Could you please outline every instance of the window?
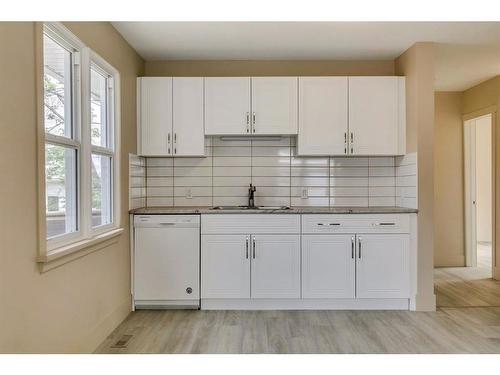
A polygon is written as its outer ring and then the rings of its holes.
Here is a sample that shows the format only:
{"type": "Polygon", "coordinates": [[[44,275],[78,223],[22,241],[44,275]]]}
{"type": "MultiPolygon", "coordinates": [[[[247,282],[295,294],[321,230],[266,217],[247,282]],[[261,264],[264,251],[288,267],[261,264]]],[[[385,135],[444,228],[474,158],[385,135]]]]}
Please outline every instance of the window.
{"type": "Polygon", "coordinates": [[[118,101],[116,88],[119,78],[117,71],[105,61],[87,47],[59,23],[45,23],[43,31],[43,118],[45,161],[44,175],[45,179],[45,205],[47,254],[61,247],[84,240],[88,240],[97,235],[117,227],[118,207],[114,203],[118,194],[117,185],[118,158],[116,157],[117,133],[117,120],[116,109],[118,101]]]}

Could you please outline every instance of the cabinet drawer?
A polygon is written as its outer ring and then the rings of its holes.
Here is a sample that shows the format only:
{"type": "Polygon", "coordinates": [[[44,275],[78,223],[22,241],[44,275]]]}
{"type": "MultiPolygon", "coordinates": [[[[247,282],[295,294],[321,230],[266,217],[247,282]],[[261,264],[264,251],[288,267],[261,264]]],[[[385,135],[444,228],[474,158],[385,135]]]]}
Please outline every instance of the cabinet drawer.
{"type": "Polygon", "coordinates": [[[300,234],[300,215],[286,214],[284,215],[274,214],[211,214],[201,216],[201,230],[202,234],[300,234]]]}
{"type": "Polygon", "coordinates": [[[408,214],[347,214],[315,215],[302,215],[302,234],[333,233],[409,233],[410,222],[408,214]]]}

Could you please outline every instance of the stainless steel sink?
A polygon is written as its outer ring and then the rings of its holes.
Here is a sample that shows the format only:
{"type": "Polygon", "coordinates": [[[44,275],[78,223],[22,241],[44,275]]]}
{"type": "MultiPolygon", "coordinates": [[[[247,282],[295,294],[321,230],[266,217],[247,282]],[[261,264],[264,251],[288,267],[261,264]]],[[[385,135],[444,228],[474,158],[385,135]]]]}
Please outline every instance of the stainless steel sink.
{"type": "Polygon", "coordinates": [[[211,208],[213,210],[287,210],[291,208],[287,206],[257,206],[253,207],[245,206],[216,206],[211,208]]]}

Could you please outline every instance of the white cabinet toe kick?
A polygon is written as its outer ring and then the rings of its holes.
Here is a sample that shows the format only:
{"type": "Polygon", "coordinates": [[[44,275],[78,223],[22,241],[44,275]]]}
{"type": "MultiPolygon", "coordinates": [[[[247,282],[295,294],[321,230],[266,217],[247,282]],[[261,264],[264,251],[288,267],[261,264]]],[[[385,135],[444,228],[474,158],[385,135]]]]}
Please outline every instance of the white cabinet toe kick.
{"type": "Polygon", "coordinates": [[[230,309],[251,310],[284,309],[304,310],[315,309],[344,309],[408,310],[411,302],[411,261],[415,243],[412,239],[412,214],[369,214],[347,215],[343,214],[277,215],[201,215],[201,309],[230,309]]]}

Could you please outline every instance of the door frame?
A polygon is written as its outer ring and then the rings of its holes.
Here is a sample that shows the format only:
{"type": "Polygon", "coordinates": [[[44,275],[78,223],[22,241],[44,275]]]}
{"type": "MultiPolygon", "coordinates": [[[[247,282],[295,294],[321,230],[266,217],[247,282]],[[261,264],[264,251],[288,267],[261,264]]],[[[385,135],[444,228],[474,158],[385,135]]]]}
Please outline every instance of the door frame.
{"type": "Polygon", "coordinates": [[[500,274],[495,275],[496,265],[496,226],[496,149],[495,141],[496,137],[496,107],[474,112],[463,116],[463,124],[464,178],[464,202],[465,236],[465,265],[468,267],[477,267],[477,227],[476,204],[476,162],[475,158],[476,142],[475,121],[483,117],[490,117],[491,135],[491,168],[492,216],[492,274],[494,278],[500,277],[500,274]]]}

